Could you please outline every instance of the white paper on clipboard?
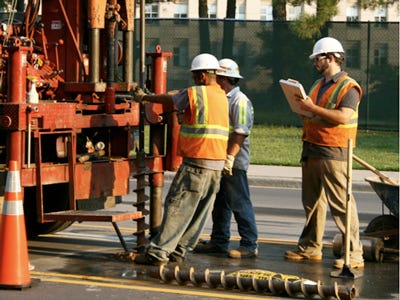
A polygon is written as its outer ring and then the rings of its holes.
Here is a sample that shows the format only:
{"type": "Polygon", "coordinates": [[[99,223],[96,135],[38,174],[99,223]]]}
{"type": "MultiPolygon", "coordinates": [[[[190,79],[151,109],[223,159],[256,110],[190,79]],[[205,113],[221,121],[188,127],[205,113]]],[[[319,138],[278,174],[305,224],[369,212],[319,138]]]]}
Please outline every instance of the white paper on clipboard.
{"type": "Polygon", "coordinates": [[[302,110],[299,106],[297,100],[298,96],[299,96],[304,99],[306,98],[306,94],[302,85],[302,84],[295,80],[290,79],[286,80],[282,79],[279,82],[285,96],[287,100],[292,111],[299,114],[309,117],[312,117],[313,115],[311,112],[302,110]]]}

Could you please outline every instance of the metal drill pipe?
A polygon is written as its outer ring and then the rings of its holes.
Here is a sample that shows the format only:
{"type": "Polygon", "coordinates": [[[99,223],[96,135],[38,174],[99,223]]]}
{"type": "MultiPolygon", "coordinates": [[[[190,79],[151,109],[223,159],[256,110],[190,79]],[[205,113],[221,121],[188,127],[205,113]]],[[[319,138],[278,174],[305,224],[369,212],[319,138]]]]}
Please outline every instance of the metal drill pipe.
{"type": "Polygon", "coordinates": [[[211,288],[217,288],[221,286],[225,289],[232,289],[237,288],[243,292],[255,290],[258,293],[267,293],[275,295],[280,295],[284,294],[293,297],[298,297],[302,295],[306,298],[313,298],[318,295],[321,299],[328,299],[333,297],[337,299],[344,300],[354,299],[356,292],[354,287],[339,286],[335,281],[333,286],[322,285],[320,281],[314,282],[307,280],[301,279],[293,281],[286,279],[278,279],[271,275],[264,279],[257,279],[255,274],[251,277],[241,277],[240,271],[234,276],[226,276],[224,271],[211,271],[208,269],[202,272],[196,272],[192,266],[188,271],[184,270],[180,270],[179,266],[175,266],[173,270],[165,268],[165,266],[161,266],[158,272],[153,272],[152,275],[167,283],[175,280],[178,284],[183,285],[190,283],[201,288],[205,284],[211,288]]]}

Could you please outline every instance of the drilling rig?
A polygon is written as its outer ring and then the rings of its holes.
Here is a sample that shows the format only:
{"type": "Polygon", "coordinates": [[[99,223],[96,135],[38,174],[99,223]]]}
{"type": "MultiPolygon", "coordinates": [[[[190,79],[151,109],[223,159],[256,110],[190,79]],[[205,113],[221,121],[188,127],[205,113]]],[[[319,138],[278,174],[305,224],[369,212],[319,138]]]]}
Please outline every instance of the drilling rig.
{"type": "MultiPolygon", "coordinates": [[[[145,243],[145,231],[149,228],[151,234],[156,233],[161,219],[161,194],[166,170],[176,171],[180,163],[180,158],[172,153],[176,146],[177,118],[171,107],[164,107],[159,104],[138,104],[133,101],[133,91],[137,86],[144,87],[142,82],[134,82],[135,56],[135,0],[98,0],[28,0],[20,21],[9,18],[1,24],[0,103],[0,185],[3,190],[9,161],[16,161],[19,167],[24,198],[24,212],[28,237],[64,230],[75,221],[116,221],[124,219],[117,213],[106,212],[102,209],[115,205],[120,197],[131,193],[130,180],[136,180],[136,202],[132,208],[132,215],[125,211],[120,214],[137,222],[136,234],[138,249],[145,243]],[[36,101],[30,95],[36,91],[36,101]],[[148,197],[146,186],[150,191],[148,197]]],[[[162,51],[158,45],[154,53],[145,53],[151,60],[151,92],[162,93],[166,91],[166,64],[170,53],[162,51]]],[[[144,44],[144,36],[142,28],[140,44],[144,44]]]]}

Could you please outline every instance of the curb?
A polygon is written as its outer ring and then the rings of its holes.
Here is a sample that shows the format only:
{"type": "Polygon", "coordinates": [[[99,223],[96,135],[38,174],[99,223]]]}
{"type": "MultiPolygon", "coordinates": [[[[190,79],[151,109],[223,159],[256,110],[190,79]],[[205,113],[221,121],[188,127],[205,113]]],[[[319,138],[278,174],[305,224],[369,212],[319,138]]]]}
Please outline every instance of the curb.
{"type": "MultiPolygon", "coordinates": [[[[301,183],[302,185],[301,179],[285,178],[276,179],[272,178],[265,178],[249,177],[248,180],[250,186],[256,186],[276,188],[290,188],[301,189],[301,183]]],[[[369,183],[357,182],[353,182],[352,189],[353,191],[362,192],[375,192],[372,188],[369,183]]]]}
{"type": "MultiPolygon", "coordinates": [[[[260,187],[281,188],[290,188],[301,189],[301,178],[285,177],[272,177],[248,175],[248,181],[250,186],[260,187]]],[[[362,192],[375,192],[372,188],[369,183],[365,182],[355,181],[357,182],[353,182],[352,189],[353,191],[362,192]]],[[[170,171],[164,173],[164,177],[165,181],[172,181],[175,175],[175,172],[168,172],[170,171]]]]}

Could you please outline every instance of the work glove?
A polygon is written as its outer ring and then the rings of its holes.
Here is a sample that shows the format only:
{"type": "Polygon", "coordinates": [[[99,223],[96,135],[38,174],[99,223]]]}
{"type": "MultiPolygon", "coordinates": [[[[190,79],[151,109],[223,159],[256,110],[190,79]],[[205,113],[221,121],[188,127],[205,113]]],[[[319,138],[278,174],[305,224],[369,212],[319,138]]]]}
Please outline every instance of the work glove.
{"type": "Polygon", "coordinates": [[[225,176],[232,176],[232,170],[235,158],[233,155],[227,154],[227,155],[222,173],[225,176]]]}
{"type": "Polygon", "coordinates": [[[136,102],[141,103],[143,102],[143,98],[146,94],[147,95],[141,88],[137,87],[134,91],[133,96],[134,96],[133,100],[136,102]]]}

